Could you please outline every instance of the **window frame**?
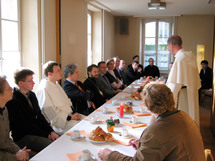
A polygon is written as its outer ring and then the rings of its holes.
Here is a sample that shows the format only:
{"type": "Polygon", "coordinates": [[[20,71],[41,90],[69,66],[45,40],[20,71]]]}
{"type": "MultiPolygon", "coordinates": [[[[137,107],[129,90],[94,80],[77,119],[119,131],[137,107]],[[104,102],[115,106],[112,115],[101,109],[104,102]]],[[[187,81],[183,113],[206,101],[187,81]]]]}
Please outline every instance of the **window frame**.
{"type": "MultiPolygon", "coordinates": [[[[155,49],[156,55],[156,59],[154,64],[157,66],[158,60],[158,44],[159,34],[158,36],[159,32],[158,33],[159,29],[159,22],[164,22],[169,23],[170,26],[169,27],[170,31],[169,29],[169,36],[173,35],[174,31],[174,18],[162,18],[156,19],[158,18],[152,19],[154,18],[151,18],[147,19],[142,19],[142,47],[141,45],[142,50],[141,55],[142,61],[141,61],[144,67],[146,66],[144,66],[145,56],[145,37],[146,39],[145,34],[146,36],[145,31],[145,24],[151,22],[155,22],[156,24],[155,42],[155,49]]],[[[168,64],[173,61],[173,57],[170,53],[168,60],[168,64]]],[[[160,70],[159,68],[161,74],[162,73],[169,73],[169,69],[167,70],[160,70]]]]}

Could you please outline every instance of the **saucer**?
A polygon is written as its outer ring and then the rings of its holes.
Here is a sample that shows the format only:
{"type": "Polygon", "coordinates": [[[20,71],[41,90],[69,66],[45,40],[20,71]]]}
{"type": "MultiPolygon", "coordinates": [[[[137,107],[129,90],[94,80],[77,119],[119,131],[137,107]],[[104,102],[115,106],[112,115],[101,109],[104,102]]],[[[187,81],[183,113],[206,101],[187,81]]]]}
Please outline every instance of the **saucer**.
{"type": "Polygon", "coordinates": [[[123,136],[122,135],[122,133],[118,133],[120,134],[118,135],[124,138],[128,138],[132,135],[127,134],[129,135],[123,136]]]}
{"type": "Polygon", "coordinates": [[[95,161],[95,159],[93,159],[93,155],[89,160],[83,160],[82,155],[81,154],[78,158],[79,161],[95,161]]]}
{"type": "Polygon", "coordinates": [[[90,121],[91,124],[98,124],[102,121],[98,120],[94,122],[92,122],[90,121]]]}
{"type": "Polygon", "coordinates": [[[82,135],[79,136],[81,137],[76,138],[75,139],[73,135],[71,135],[71,139],[75,141],[77,141],[85,137],[82,135]]]}

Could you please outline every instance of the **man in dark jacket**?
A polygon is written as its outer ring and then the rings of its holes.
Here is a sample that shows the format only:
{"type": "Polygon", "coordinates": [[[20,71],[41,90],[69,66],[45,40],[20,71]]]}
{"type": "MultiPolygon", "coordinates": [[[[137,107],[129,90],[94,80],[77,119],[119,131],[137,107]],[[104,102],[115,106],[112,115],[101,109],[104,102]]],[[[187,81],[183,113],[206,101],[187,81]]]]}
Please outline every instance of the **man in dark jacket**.
{"type": "Polygon", "coordinates": [[[155,78],[156,77],[160,77],[160,72],[157,66],[154,65],[154,60],[155,59],[151,58],[149,60],[149,65],[145,67],[143,72],[144,76],[147,76],[145,77],[150,76],[151,76],[155,78]]]}
{"type": "Polygon", "coordinates": [[[18,86],[18,88],[14,88],[13,95],[13,99],[6,104],[9,112],[9,116],[12,133],[12,136],[15,142],[22,148],[26,146],[34,151],[40,151],[50,144],[59,137],[53,130],[41,112],[35,93],[31,91],[34,86],[33,76],[34,72],[28,69],[22,69],[16,71],[14,75],[15,82],[18,86]]]}
{"type": "Polygon", "coordinates": [[[130,65],[126,71],[126,76],[128,83],[129,84],[130,84],[134,81],[140,78],[141,76],[142,69],[137,67],[139,66],[139,62],[135,61],[133,61],[131,67],[130,65]]]}
{"type": "Polygon", "coordinates": [[[96,108],[100,107],[102,105],[106,102],[105,99],[105,98],[101,90],[100,90],[98,85],[97,84],[96,80],[98,77],[98,72],[99,74],[98,67],[98,66],[94,64],[90,65],[87,69],[88,74],[88,78],[84,81],[84,84],[87,89],[91,91],[93,91],[94,95],[90,100],[95,104],[96,108]]]}
{"type": "Polygon", "coordinates": [[[93,92],[86,89],[82,82],[79,81],[79,74],[77,66],[78,65],[72,64],[69,65],[67,65],[64,70],[64,75],[66,79],[62,87],[67,95],[70,99],[73,104],[74,111],[82,114],[87,116],[88,115],[95,110],[95,106],[93,102],[89,100],[93,97],[93,92]]]}
{"type": "Polygon", "coordinates": [[[208,89],[212,88],[212,83],[213,77],[212,70],[209,66],[208,68],[208,61],[204,60],[202,61],[201,62],[202,68],[200,72],[201,86],[202,84],[201,89],[208,89]]]}

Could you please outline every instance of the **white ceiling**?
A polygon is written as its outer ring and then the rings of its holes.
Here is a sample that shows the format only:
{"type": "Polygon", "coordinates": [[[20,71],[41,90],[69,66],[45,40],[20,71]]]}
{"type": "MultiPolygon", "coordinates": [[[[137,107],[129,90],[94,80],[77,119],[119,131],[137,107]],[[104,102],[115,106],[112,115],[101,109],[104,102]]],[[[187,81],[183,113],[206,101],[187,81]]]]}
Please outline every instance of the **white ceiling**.
{"type": "Polygon", "coordinates": [[[96,3],[106,7],[106,8],[110,9],[112,14],[118,16],[126,16],[143,17],[147,17],[170,16],[191,15],[215,15],[215,0],[161,0],[161,2],[166,2],[166,10],[148,10],[147,5],[148,7],[148,2],[150,2],[150,0],[91,0],[89,1],[93,1],[96,3]],[[208,2],[211,1],[210,3],[208,2]]]}

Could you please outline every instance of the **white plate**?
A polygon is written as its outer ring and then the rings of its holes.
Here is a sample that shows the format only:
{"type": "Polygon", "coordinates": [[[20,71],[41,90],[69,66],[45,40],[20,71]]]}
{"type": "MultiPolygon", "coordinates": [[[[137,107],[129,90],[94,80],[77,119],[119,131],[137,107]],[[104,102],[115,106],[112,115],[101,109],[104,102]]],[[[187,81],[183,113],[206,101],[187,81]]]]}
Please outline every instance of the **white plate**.
{"type": "Polygon", "coordinates": [[[113,140],[113,137],[111,140],[107,141],[96,141],[89,139],[89,134],[87,137],[87,140],[93,143],[98,143],[99,144],[109,142],[113,140]]]}
{"type": "Polygon", "coordinates": [[[71,135],[71,139],[75,141],[77,141],[83,138],[85,137],[82,135],[79,136],[81,137],[75,138],[72,136],[74,135],[71,135]]]}

